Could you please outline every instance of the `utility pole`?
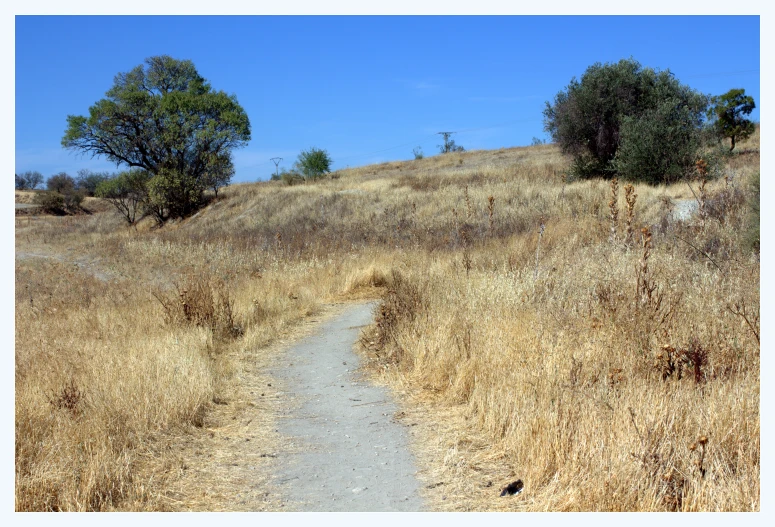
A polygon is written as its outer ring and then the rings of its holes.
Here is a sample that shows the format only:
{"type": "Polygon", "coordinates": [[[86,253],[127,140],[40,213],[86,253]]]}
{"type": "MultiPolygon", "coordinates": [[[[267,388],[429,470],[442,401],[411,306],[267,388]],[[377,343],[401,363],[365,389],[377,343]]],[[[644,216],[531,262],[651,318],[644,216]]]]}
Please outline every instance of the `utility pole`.
{"type": "Polygon", "coordinates": [[[449,132],[440,132],[436,133],[443,136],[444,143],[442,153],[448,153],[450,150],[451,145],[450,144],[449,139],[452,134],[456,133],[457,132],[453,132],[447,131],[449,132]]]}
{"type": "Polygon", "coordinates": [[[272,157],[274,158],[270,158],[270,161],[274,162],[276,166],[276,171],[275,175],[278,176],[280,175],[278,173],[279,163],[284,159],[280,157],[272,157]]]}

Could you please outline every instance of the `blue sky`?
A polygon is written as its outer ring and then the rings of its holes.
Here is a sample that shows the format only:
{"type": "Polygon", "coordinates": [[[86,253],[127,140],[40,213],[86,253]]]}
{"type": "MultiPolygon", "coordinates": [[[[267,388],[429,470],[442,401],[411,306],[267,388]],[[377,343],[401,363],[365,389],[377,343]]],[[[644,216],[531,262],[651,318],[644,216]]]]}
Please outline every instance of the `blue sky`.
{"type": "MultiPolygon", "coordinates": [[[[276,168],[269,158],[284,157],[280,167],[289,168],[301,150],[314,146],[328,150],[336,168],[412,158],[412,149],[420,145],[427,156],[438,153],[439,131],[458,131],[454,139],[469,150],[528,145],[533,137],[545,138],[541,114],[546,102],[591,64],[633,57],[645,66],[671,70],[680,81],[704,93],[720,94],[732,88],[744,88],[760,106],[760,36],[758,16],[560,16],[420,16],[328,17],[298,16],[17,16],[15,26],[15,171],[40,170],[46,177],[64,170],[74,176],[78,169],[115,170],[115,165],[64,150],[60,145],[68,114],[87,115],[89,106],[104,96],[117,73],[128,71],[149,56],[165,54],[192,61],[214,88],[235,94],[251,120],[252,139],[247,147],[235,151],[236,182],[266,180],[276,168]]],[[[758,106],[751,118],[759,121],[758,106]]]]}

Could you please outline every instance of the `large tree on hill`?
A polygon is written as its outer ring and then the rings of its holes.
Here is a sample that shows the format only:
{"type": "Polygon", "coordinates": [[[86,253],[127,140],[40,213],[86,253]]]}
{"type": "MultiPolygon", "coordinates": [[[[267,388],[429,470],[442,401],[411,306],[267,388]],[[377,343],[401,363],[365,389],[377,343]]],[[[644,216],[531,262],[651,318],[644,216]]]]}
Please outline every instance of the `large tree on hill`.
{"type": "Polygon", "coordinates": [[[699,136],[708,101],[707,97],[682,84],[668,71],[656,71],[650,68],[643,68],[635,59],[625,59],[616,63],[596,64],[589,67],[579,80],[573,78],[567,87],[556,95],[553,104],[547,101],[544,113],[544,128],[563,152],[572,155],[574,172],[581,177],[620,175],[632,179],[640,179],[654,182],[671,180],[691,169],[699,142],[699,136]],[[669,146],[663,139],[668,137],[670,141],[669,146]]]}
{"type": "Polygon", "coordinates": [[[218,180],[218,187],[226,183],[233,173],[230,151],[245,146],[250,139],[250,124],[246,113],[234,96],[213,89],[189,60],[177,60],[167,55],[147,58],[144,65],[140,65],[128,72],[116,75],[113,86],[102,99],[89,108],[89,116],[67,116],[67,129],[61,143],[65,148],[104,157],[117,164],[144,169],[152,175],[148,183],[148,206],[157,211],[157,220],[187,216],[202,206],[204,189],[213,186],[214,178],[218,180]]]}
{"type": "Polygon", "coordinates": [[[750,115],[756,107],[754,100],[751,96],[745,96],[745,89],[733,89],[722,95],[714,97],[712,101],[713,105],[709,113],[713,120],[712,125],[715,132],[720,139],[730,138],[731,142],[730,152],[734,149],[736,144],[736,139],[745,140],[756,130],[754,123],[742,116],[750,115]]]}

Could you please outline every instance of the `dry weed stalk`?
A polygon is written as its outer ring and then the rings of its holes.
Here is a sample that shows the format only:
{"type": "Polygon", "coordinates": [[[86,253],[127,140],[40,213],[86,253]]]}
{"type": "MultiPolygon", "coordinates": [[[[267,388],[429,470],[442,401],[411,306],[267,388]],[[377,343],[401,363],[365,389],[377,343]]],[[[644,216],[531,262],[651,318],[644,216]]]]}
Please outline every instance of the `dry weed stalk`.
{"type": "Polygon", "coordinates": [[[463,251],[462,256],[462,260],[463,266],[466,272],[466,277],[468,277],[472,267],[472,263],[470,251],[469,246],[471,241],[470,239],[470,235],[468,231],[468,225],[464,224],[460,229],[459,234],[462,243],[463,251]]]}
{"type": "Polygon", "coordinates": [[[637,278],[637,295],[642,306],[650,302],[656,286],[652,281],[649,272],[648,260],[650,256],[652,241],[651,243],[652,235],[649,227],[643,227],[641,230],[642,235],[641,239],[642,251],[641,259],[638,265],[637,278]]]}
{"type": "Polygon", "coordinates": [[[637,195],[632,184],[626,184],[624,187],[625,193],[625,197],[627,208],[625,221],[626,225],[626,235],[625,242],[628,246],[632,243],[633,237],[634,209],[636,203],[637,195]]]}
{"type": "Polygon", "coordinates": [[[560,196],[561,200],[564,200],[565,189],[567,184],[568,176],[567,178],[567,173],[563,171],[561,174],[561,194],[560,196]]]}
{"type": "Polygon", "coordinates": [[[278,250],[278,251],[282,252],[284,247],[283,241],[282,234],[281,232],[277,232],[275,235],[276,246],[278,250]]]}
{"type": "Polygon", "coordinates": [[[619,210],[618,209],[618,178],[613,178],[610,183],[611,193],[611,197],[609,201],[610,221],[611,222],[610,229],[610,236],[609,238],[611,243],[615,243],[617,239],[617,233],[616,233],[619,210]]]}
{"type": "Polygon", "coordinates": [[[703,435],[698,438],[698,440],[689,446],[690,451],[695,452],[699,446],[700,450],[698,459],[694,460],[694,464],[698,469],[702,478],[704,478],[706,474],[706,466],[705,468],[704,463],[706,452],[706,446],[708,442],[707,436],[703,435]]]}
{"type": "Polygon", "coordinates": [[[467,220],[471,220],[473,216],[473,209],[469,193],[468,185],[466,185],[464,191],[464,197],[466,205],[467,217],[466,215],[467,220]]]}
{"type": "Polygon", "coordinates": [[[727,305],[727,309],[733,314],[742,317],[754,335],[758,344],[760,344],[760,339],[759,326],[760,328],[758,308],[755,313],[750,313],[747,308],[745,301],[742,298],[740,301],[727,305]]]}
{"type": "Polygon", "coordinates": [[[707,180],[703,178],[700,183],[699,191],[699,195],[698,202],[699,200],[698,214],[700,221],[700,227],[704,228],[707,217],[707,208],[706,210],[707,195],[706,188],[707,180]]]}
{"type": "Polygon", "coordinates": [[[698,159],[695,164],[700,182],[698,201],[698,215],[700,219],[700,226],[701,228],[705,226],[705,222],[707,215],[706,206],[707,196],[706,189],[708,170],[708,163],[703,159],[698,159]]]}
{"type": "Polygon", "coordinates": [[[491,238],[493,234],[494,224],[494,206],[495,198],[491,194],[488,198],[488,205],[489,227],[489,235],[491,238]]]}
{"type": "Polygon", "coordinates": [[[536,250],[535,260],[534,277],[534,282],[537,280],[538,276],[539,265],[540,245],[543,234],[545,229],[545,224],[544,219],[542,216],[540,219],[540,224],[537,243],[536,250]]]}

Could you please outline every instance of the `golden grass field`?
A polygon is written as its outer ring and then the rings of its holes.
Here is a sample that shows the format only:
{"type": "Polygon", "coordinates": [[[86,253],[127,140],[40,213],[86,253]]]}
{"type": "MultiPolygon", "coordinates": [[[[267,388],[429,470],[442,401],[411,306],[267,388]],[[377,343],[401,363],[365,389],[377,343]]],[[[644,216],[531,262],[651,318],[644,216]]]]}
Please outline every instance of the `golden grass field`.
{"type": "Polygon", "coordinates": [[[390,384],[427,439],[416,448],[429,488],[426,497],[436,510],[601,511],[759,511],[760,505],[759,259],[742,241],[748,228],[752,178],[759,173],[759,132],[725,163],[726,178],[709,182],[702,193],[697,182],[657,187],[636,184],[629,210],[622,181],[613,200],[610,181],[566,181],[567,161],[553,145],[458,153],[344,170],[325,180],[289,187],[278,182],[232,185],[196,216],[155,229],[149,221],[129,229],[110,208],[90,215],[16,218],[15,389],[16,510],[179,510],[170,493],[182,477],[175,448],[208,428],[222,404],[242,400],[239,372],[246,356],[261,355],[280,334],[321,311],[324,303],[351,298],[383,298],[376,324],[362,336],[362,345],[375,379],[390,384]],[[672,212],[697,194],[703,204],[689,222],[676,221],[672,212]],[[494,486],[522,478],[526,490],[515,498],[499,498],[494,486]]]}

